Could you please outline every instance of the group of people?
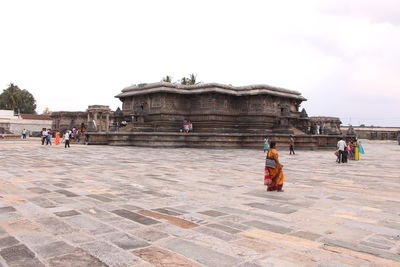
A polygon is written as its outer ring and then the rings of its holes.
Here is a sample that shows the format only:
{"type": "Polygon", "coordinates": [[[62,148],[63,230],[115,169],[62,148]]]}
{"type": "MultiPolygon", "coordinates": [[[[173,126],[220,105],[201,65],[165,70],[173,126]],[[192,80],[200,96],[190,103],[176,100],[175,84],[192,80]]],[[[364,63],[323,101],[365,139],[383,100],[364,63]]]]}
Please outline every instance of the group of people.
{"type": "Polygon", "coordinates": [[[55,138],[54,140],[54,144],[57,145],[63,143],[65,144],[65,148],[70,147],[70,143],[71,139],[75,139],[78,142],[80,142],[80,136],[79,131],[74,128],[71,132],[71,130],[66,130],[63,135],[62,138],[63,138],[61,141],[61,135],[59,131],[57,130],[53,132],[49,129],[43,128],[41,134],[41,144],[52,145],[51,138],[52,140],[53,133],[55,138]],[[75,131],[75,136],[74,133],[74,129],[75,131]]]}
{"type": "Polygon", "coordinates": [[[193,131],[193,125],[191,121],[189,120],[184,119],[183,122],[182,129],[181,127],[180,132],[183,132],[188,133],[193,131]]]}
{"type": "Polygon", "coordinates": [[[342,139],[338,141],[337,145],[337,149],[335,153],[337,157],[336,161],[340,164],[341,163],[347,163],[349,159],[350,160],[359,160],[360,158],[360,154],[364,154],[365,152],[363,147],[361,141],[357,140],[357,138],[352,140],[349,140],[345,141],[344,138],[340,138],[342,139]]]}

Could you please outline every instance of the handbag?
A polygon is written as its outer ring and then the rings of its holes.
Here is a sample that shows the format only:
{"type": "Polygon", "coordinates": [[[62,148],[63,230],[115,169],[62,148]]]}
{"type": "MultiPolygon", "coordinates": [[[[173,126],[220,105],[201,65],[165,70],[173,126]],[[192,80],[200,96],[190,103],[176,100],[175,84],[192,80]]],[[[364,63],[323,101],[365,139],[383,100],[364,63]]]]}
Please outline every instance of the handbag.
{"type": "MultiPolygon", "coordinates": [[[[266,168],[272,168],[272,169],[276,167],[276,162],[274,158],[272,157],[268,157],[267,155],[265,165],[266,168]]],[[[268,156],[269,151],[269,149],[267,154],[268,156]]]]}

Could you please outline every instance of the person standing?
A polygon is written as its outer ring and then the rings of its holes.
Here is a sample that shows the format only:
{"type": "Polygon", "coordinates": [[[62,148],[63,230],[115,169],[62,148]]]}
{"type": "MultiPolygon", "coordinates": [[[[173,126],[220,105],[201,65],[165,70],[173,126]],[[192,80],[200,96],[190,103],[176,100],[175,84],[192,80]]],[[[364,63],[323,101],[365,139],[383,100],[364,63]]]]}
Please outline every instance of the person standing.
{"type": "Polygon", "coordinates": [[[46,141],[46,145],[50,145],[51,147],[52,143],[51,140],[52,134],[50,129],[48,129],[47,132],[46,141]]]}
{"type": "Polygon", "coordinates": [[[264,153],[269,150],[269,141],[268,137],[265,137],[264,140],[264,145],[263,150],[264,148],[264,153]]]}
{"type": "Polygon", "coordinates": [[[81,133],[79,129],[77,129],[76,132],[76,142],[80,143],[78,142],[80,142],[81,133]]]}
{"type": "Polygon", "coordinates": [[[64,133],[65,148],[67,148],[67,145],[69,149],[70,147],[70,131],[66,130],[65,135],[64,133]]]}
{"type": "Polygon", "coordinates": [[[291,156],[293,152],[293,155],[295,155],[294,146],[294,139],[292,135],[290,138],[290,154],[291,156]]]}
{"type": "Polygon", "coordinates": [[[400,145],[400,132],[397,137],[398,145],[400,145]]]}
{"type": "Polygon", "coordinates": [[[26,139],[26,135],[27,133],[26,129],[23,129],[22,132],[22,139],[26,139]]]}
{"type": "Polygon", "coordinates": [[[44,145],[46,139],[47,133],[47,132],[46,128],[42,128],[41,137],[41,144],[44,145]]]}
{"type": "Polygon", "coordinates": [[[54,140],[55,145],[59,145],[60,143],[60,134],[58,130],[56,130],[55,135],[55,142],[54,140]]]}
{"type": "Polygon", "coordinates": [[[344,155],[346,147],[346,143],[343,138],[343,137],[338,141],[337,145],[338,149],[338,157],[337,161],[340,165],[340,162],[345,163],[344,155]]]}
{"type": "Polygon", "coordinates": [[[273,158],[275,161],[275,168],[266,168],[266,172],[268,172],[268,175],[271,176],[271,182],[267,184],[267,191],[274,191],[283,192],[283,189],[282,189],[284,181],[283,165],[281,164],[280,163],[278,153],[276,149],[276,142],[272,141],[274,142],[270,142],[270,148],[267,152],[266,154],[267,158],[273,158]]]}

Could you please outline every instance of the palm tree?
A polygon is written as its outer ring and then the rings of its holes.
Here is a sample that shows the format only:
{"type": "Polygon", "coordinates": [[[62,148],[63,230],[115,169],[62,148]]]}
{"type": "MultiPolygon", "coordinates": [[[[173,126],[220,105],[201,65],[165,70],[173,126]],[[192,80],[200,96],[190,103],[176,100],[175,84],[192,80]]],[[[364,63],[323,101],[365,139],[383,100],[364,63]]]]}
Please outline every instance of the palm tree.
{"type": "Polygon", "coordinates": [[[197,84],[196,81],[197,75],[196,75],[192,73],[192,74],[189,75],[189,83],[190,85],[194,85],[197,84]]]}
{"type": "Polygon", "coordinates": [[[12,83],[10,83],[9,87],[3,91],[3,92],[1,95],[1,101],[3,105],[4,105],[6,109],[15,110],[17,107],[19,103],[19,93],[20,89],[15,85],[12,83]]]}
{"type": "Polygon", "coordinates": [[[168,75],[162,78],[163,83],[164,82],[172,83],[172,77],[168,75]]]}
{"type": "Polygon", "coordinates": [[[190,82],[188,78],[187,77],[183,77],[180,81],[182,85],[189,85],[190,83],[188,82],[190,82]]]}

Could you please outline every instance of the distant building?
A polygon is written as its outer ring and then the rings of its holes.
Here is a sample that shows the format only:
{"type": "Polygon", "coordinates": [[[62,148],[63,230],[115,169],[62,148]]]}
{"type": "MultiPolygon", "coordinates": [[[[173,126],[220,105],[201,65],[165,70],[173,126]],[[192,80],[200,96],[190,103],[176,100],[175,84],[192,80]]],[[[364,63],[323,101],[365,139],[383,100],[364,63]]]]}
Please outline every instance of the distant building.
{"type": "Polygon", "coordinates": [[[0,128],[6,133],[21,134],[22,130],[24,129],[28,130],[30,135],[36,135],[40,133],[43,128],[51,128],[52,124],[52,120],[50,116],[46,115],[26,114],[14,115],[14,112],[11,110],[0,110],[0,128]]]}
{"type": "MultiPolygon", "coordinates": [[[[400,127],[388,127],[366,126],[352,126],[356,136],[361,139],[380,140],[397,140],[397,138],[400,133],[400,127]]],[[[347,134],[348,129],[349,130],[350,126],[341,126],[341,130],[343,134],[347,134]]]]}

